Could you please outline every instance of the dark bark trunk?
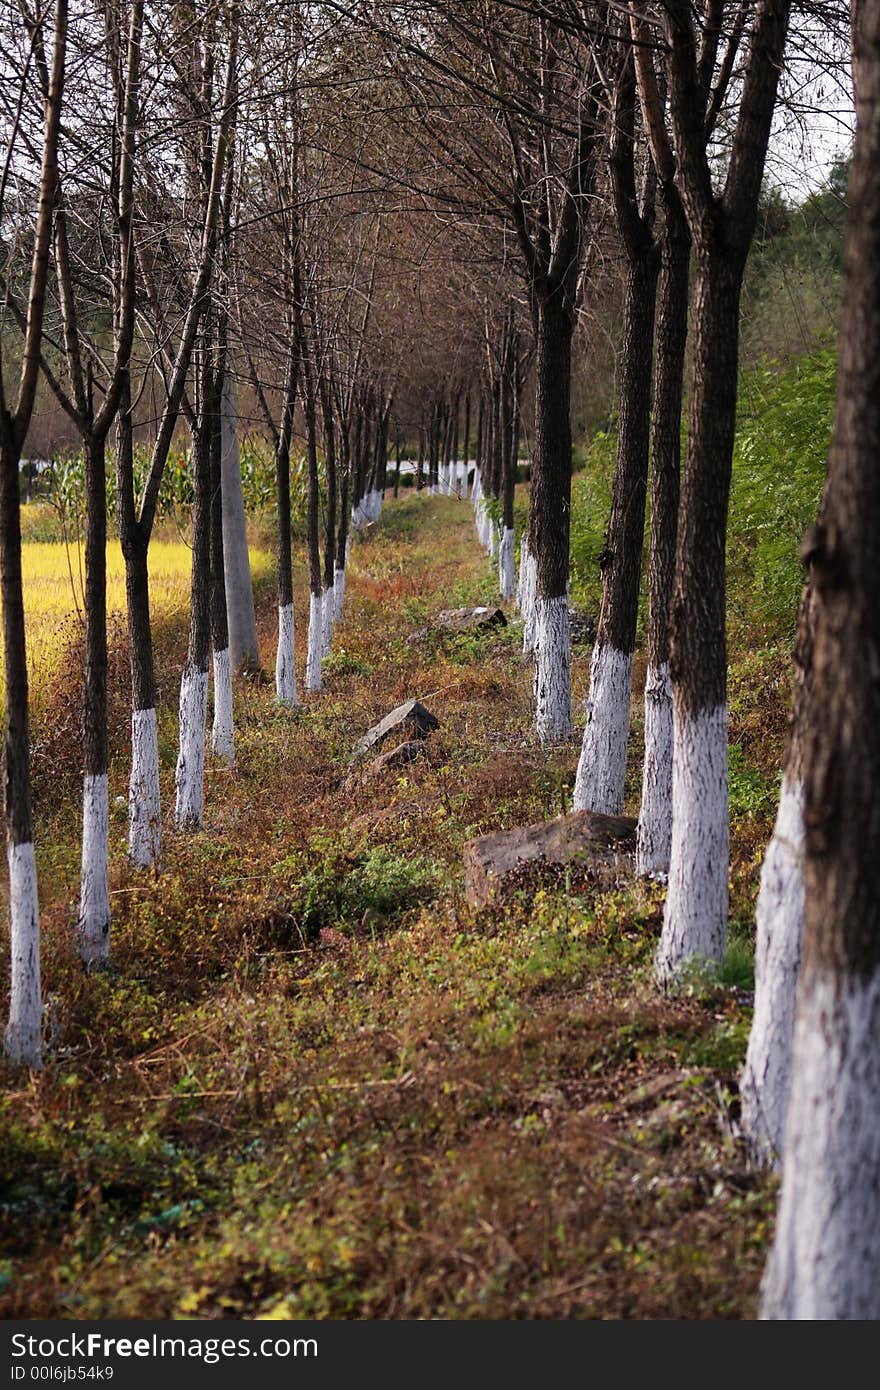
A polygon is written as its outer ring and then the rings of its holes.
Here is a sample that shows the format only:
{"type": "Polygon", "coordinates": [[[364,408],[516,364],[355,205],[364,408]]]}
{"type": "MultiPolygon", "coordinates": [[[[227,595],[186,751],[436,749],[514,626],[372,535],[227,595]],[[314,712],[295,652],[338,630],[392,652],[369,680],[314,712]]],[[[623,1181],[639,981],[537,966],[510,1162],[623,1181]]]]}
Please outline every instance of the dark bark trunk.
{"type": "Polygon", "coordinates": [[[329,590],[334,585],[337,495],[336,434],[333,404],[333,382],[321,376],[321,400],[325,451],[326,501],[324,551],[324,587],[329,590]]]}
{"type": "Polygon", "coordinates": [[[649,664],[656,668],[669,662],[669,612],[674,578],[680,482],[682,396],[687,333],[690,239],[681,203],[673,189],[665,198],[665,223],[662,240],[656,347],[656,370],[651,459],[651,525],[649,571],[649,618],[647,650],[649,664]]]}
{"type": "Polygon", "coordinates": [[[149,536],[138,523],[134,503],[133,444],[130,385],[127,379],[123,389],[116,425],[116,460],[119,534],[125,565],[127,610],[132,699],[133,712],[149,710],[155,708],[155,683],[149,598],[148,555],[149,536]]]}
{"type": "Polygon", "coordinates": [[[211,646],[211,546],[212,482],[211,449],[215,408],[212,371],[205,334],[199,355],[200,381],[200,396],[197,415],[191,434],[194,499],[193,503],[192,532],[191,605],[187,667],[194,672],[207,673],[211,646]]]}
{"type": "Polygon", "coordinates": [[[322,591],[319,518],[319,471],[317,451],[316,393],[313,365],[308,354],[304,356],[303,365],[305,392],[304,407],[307,435],[308,488],[307,519],[307,536],[310,591],[313,596],[320,598],[322,591]]]}
{"type": "Polygon", "coordinates": [[[213,412],[210,423],[210,567],[211,639],[215,653],[229,648],[229,633],[225,577],[222,503],[221,443],[221,399],[222,379],[214,384],[212,395],[213,412]]]}
{"type": "Polygon", "coordinates": [[[682,487],[676,567],[671,614],[670,668],[678,706],[692,716],[726,705],[726,606],[725,561],[727,516],[735,429],[738,362],[739,305],[743,263],[715,240],[697,251],[694,305],[693,381],[687,453],[682,487]]]}
{"type": "Polygon", "coordinates": [[[396,438],[395,455],[395,478],[393,492],[394,498],[398,498],[400,487],[402,452],[402,443],[399,434],[396,438]]]}
{"type": "Polygon", "coordinates": [[[348,422],[343,421],[340,430],[341,463],[340,470],[341,479],[339,517],[336,547],[336,567],[344,570],[346,563],[346,554],[349,530],[350,510],[350,486],[351,464],[348,422]]]}
{"type": "Polygon", "coordinates": [[[5,419],[2,424],[2,472],[0,478],[0,583],[2,591],[5,683],[4,793],[8,842],[14,846],[29,844],[33,841],[31,802],[28,684],[24,612],[22,592],[20,498],[19,471],[20,449],[9,424],[5,419]]]}
{"type": "Polygon", "coordinates": [[[425,441],[425,430],[424,425],[420,425],[419,430],[418,455],[416,473],[416,490],[420,492],[424,486],[425,441]]]}
{"type": "Polygon", "coordinates": [[[471,426],[471,394],[469,390],[466,395],[462,452],[463,456],[463,490],[467,492],[468,480],[469,449],[471,426]]]}
{"type": "Polygon", "coordinates": [[[86,652],[84,680],[83,733],[84,745],[84,771],[86,776],[106,775],[108,762],[107,721],[106,531],[106,487],[104,439],[92,436],[83,440],[86,496],[85,597],[86,652]]]}
{"type": "Polygon", "coordinates": [[[652,249],[629,264],[625,294],[617,452],[610,518],[601,563],[603,574],[603,593],[596,642],[624,653],[632,653],[635,642],[644,533],[648,465],[654,322],[658,261],[652,249]]]}
{"type": "Polygon", "coordinates": [[[536,351],[535,443],[529,521],[530,550],[536,562],[538,600],[567,596],[568,581],[572,444],[570,417],[572,318],[564,305],[561,293],[542,296],[537,305],[536,351]]]}

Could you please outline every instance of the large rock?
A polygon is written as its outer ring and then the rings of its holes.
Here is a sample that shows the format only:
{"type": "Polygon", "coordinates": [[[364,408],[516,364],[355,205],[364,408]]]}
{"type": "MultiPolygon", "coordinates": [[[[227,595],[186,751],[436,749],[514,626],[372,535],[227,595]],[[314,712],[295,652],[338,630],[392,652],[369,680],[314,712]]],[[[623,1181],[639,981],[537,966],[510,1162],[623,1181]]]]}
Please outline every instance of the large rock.
{"type": "Polygon", "coordinates": [[[469,901],[476,906],[484,906],[502,884],[524,864],[537,861],[548,865],[573,865],[586,870],[595,869],[603,876],[632,868],[636,837],[636,819],[623,816],[609,816],[587,811],[580,811],[549,821],[482,836],[468,842],[464,849],[466,893],[469,901]]]}
{"type": "Polygon", "coordinates": [[[435,625],[442,630],[454,632],[483,631],[498,626],[507,626],[507,620],[502,610],[496,607],[479,606],[472,608],[463,608],[440,611],[435,625]]]}
{"type": "Polygon", "coordinates": [[[354,752],[358,757],[373,749],[377,749],[394,733],[404,734],[408,740],[425,738],[431,731],[439,727],[439,720],[417,700],[413,699],[397,707],[388,714],[363,737],[356,746],[354,752]]]}

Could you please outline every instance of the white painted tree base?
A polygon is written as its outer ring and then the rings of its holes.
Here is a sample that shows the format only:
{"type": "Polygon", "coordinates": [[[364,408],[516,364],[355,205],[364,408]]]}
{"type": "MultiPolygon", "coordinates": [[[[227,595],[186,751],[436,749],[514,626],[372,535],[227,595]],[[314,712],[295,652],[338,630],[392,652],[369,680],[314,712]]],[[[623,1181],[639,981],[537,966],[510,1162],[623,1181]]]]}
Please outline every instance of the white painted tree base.
{"type": "Polygon", "coordinates": [[[804,913],[804,845],[803,792],[800,784],[784,778],[774,831],[762,868],[756,916],[755,1005],[745,1065],[740,1082],[743,1131],[757,1160],[774,1166],[780,1162],[790,1087],[796,992],[801,955],[804,913]]]}
{"type": "Polygon", "coordinates": [[[36,1068],[40,1067],[42,1052],[42,1009],[40,959],[40,934],[36,868],[33,842],[17,845],[7,843],[7,857],[9,880],[9,911],[11,931],[10,990],[10,1013],[5,1035],[5,1055],[10,1061],[36,1068]]]}
{"type": "Polygon", "coordinates": [[[586,707],[587,719],[577,771],[573,799],[573,808],[617,816],[623,810],[628,736],[629,732],[633,655],[598,642],[591,653],[590,692],[586,707]]]}
{"type": "Polygon", "coordinates": [[[505,528],[502,534],[499,552],[499,585],[501,598],[505,600],[512,598],[515,590],[514,533],[513,528],[505,528]]]}
{"type": "Polygon", "coordinates": [[[641,807],[637,831],[636,871],[639,876],[667,876],[669,871],[672,830],[672,787],[674,732],[672,688],[668,665],[664,663],[659,666],[647,666],[644,702],[644,757],[641,807]]]}
{"type": "Polygon", "coordinates": [[[320,692],[322,688],[323,614],[322,595],[310,593],[310,603],[305,686],[308,692],[320,692]]]}
{"type": "Polygon", "coordinates": [[[791,1097],[785,1129],[783,1175],[774,1242],[763,1285],[762,1317],[783,1320],[880,1320],[880,1010],[880,971],[865,977],[826,974],[810,969],[799,982],[794,1040],[791,1097]]]}
{"type": "Polygon", "coordinates": [[[175,822],[178,829],[198,829],[202,824],[204,789],[205,736],[207,704],[208,672],[194,670],[187,665],[182,675],[179,708],[179,750],[175,776],[176,791],[175,822]]]}
{"type": "Polygon", "coordinates": [[[346,572],[345,568],[336,566],[334,573],[334,596],[335,622],[340,624],[343,620],[344,612],[345,580],[346,572]]]}
{"type": "Polygon", "coordinates": [[[535,650],[537,631],[536,613],[537,563],[536,559],[530,552],[527,559],[525,582],[521,603],[521,609],[523,616],[523,656],[531,656],[535,650]]]}
{"type": "Polygon", "coordinates": [[[83,821],[79,917],[77,926],[80,956],[87,965],[101,965],[109,959],[110,921],[108,863],[109,829],[109,799],[107,774],[85,776],[83,787],[83,821]]]}
{"type": "Polygon", "coordinates": [[[541,744],[561,742],[570,738],[572,732],[570,686],[569,606],[567,596],[536,600],[536,660],[535,679],[536,731],[541,744]]]}
{"type": "Polygon", "coordinates": [[[657,980],[662,985],[674,985],[689,968],[714,968],[725,960],[727,936],[729,855],[727,764],[727,710],[724,706],[692,716],[675,708],[673,776],[673,824],[669,880],[662,932],[656,959],[657,980]]]}
{"type": "Polygon", "coordinates": [[[211,747],[214,755],[224,760],[231,765],[234,763],[234,731],[232,669],[229,649],[227,648],[213,653],[214,697],[214,712],[211,747]]]}
{"type": "Polygon", "coordinates": [[[322,656],[329,656],[332,649],[332,639],[335,609],[335,596],[333,588],[325,588],[322,597],[322,656]]]}
{"type": "Polygon", "coordinates": [[[527,580],[527,572],[529,555],[528,542],[528,536],[523,534],[520,545],[520,554],[515,599],[517,609],[522,612],[524,608],[527,580]]]}
{"type": "Polygon", "coordinates": [[[128,857],[135,866],[149,869],[158,861],[161,850],[161,812],[157,722],[156,709],[134,710],[132,714],[132,761],[129,785],[128,812],[129,816],[128,857]]]}
{"type": "Polygon", "coordinates": [[[276,701],[287,708],[294,708],[298,705],[294,658],[294,604],[279,605],[278,614],[278,640],[275,677],[276,685],[276,701]]]}

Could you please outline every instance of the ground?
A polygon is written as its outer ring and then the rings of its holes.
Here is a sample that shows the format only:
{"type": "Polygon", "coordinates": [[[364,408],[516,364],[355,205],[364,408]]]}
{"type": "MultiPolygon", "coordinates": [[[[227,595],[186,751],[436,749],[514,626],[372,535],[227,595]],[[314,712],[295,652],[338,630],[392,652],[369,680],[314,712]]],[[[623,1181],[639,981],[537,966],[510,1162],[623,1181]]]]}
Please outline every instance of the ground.
{"type": "MultiPolygon", "coordinates": [[[[752,911],[760,858],[770,831],[786,713],[785,657],[741,649],[732,654],[732,939],[723,984],[690,983],[674,998],[657,994],[650,970],[662,912],[662,889],[623,882],[604,894],[577,876],[524,880],[490,908],[475,911],[464,899],[461,848],[471,835],[555,815],[568,806],[578,747],[538,750],[530,734],[530,677],[515,624],[484,636],[413,639],[440,608],[495,599],[496,581],[475,540],[470,506],[454,499],[409,496],[387,507],[377,528],[352,546],[345,624],[337,631],[322,693],[291,713],[277,710],[268,678],[236,687],[237,767],[209,766],[204,831],[167,837],[162,873],[144,876],[126,865],[124,809],[112,823],[112,969],[84,974],[73,940],[78,863],[75,646],[58,665],[34,726],[49,1061],[40,1076],[5,1072],[0,1110],[0,1309],[5,1317],[542,1317],[752,1317],[772,1227],[776,1181],[750,1167],[737,1133],[736,1079],[749,1031],[752,911]],[[441,720],[424,758],[372,781],[349,775],[355,741],[392,706],[417,695],[441,720]]],[[[164,809],[172,806],[176,688],[185,642],[185,614],[171,611],[156,623],[164,809]]],[[[114,628],[111,796],[124,795],[127,777],[125,633],[114,628]]],[[[267,570],[258,587],[263,664],[273,666],[274,598],[267,570]]],[[[302,562],[297,567],[297,653],[304,653],[307,590],[302,562]]],[[[589,647],[574,653],[576,709],[586,690],[589,647]]],[[[638,809],[638,699],[627,808],[638,809]]]]}

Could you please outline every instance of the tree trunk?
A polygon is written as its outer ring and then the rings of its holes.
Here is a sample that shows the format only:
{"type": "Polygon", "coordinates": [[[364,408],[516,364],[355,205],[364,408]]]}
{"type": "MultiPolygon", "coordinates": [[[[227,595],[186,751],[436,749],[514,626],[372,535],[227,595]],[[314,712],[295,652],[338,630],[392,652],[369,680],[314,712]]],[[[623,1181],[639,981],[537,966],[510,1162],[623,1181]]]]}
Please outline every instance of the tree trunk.
{"type": "Polygon", "coordinates": [[[305,384],[305,397],[304,404],[307,432],[308,481],[307,536],[309,563],[310,601],[307,645],[306,688],[307,692],[319,692],[322,686],[323,619],[322,582],[319,525],[319,475],[317,451],[316,392],[313,366],[307,351],[303,360],[305,384]]]}
{"type": "Polygon", "coordinates": [[[649,444],[655,303],[659,261],[652,247],[630,262],[625,295],[618,442],[611,512],[602,560],[603,596],[591,662],[587,719],[575,784],[573,807],[618,816],[623,808],[633,666],[644,533],[649,444]]]}
{"type": "MultiPolygon", "coordinates": [[[[278,639],[275,677],[277,702],[287,708],[295,708],[298,704],[295,669],[294,616],[291,546],[290,447],[290,430],[283,427],[275,450],[276,490],[278,521],[277,581],[278,589],[278,639]]],[[[288,395],[291,424],[293,411],[292,397],[288,395]]]]}
{"type": "Polygon", "coordinates": [[[681,426],[683,381],[687,333],[690,238],[681,203],[673,188],[664,193],[665,216],[656,344],[656,365],[651,462],[651,520],[649,566],[649,611],[645,697],[645,744],[641,807],[637,833],[637,873],[644,875],[668,873],[672,831],[673,706],[669,661],[669,614],[674,578],[680,483],[681,426]]]}
{"type": "Polygon", "coordinates": [[[783,1149],[783,1177],[774,1244],[764,1284],[763,1315],[781,1319],[880,1319],[880,887],[876,852],[880,839],[880,606],[877,593],[880,568],[880,47],[880,3],[863,0],[856,21],[857,133],[849,186],[849,211],[836,414],[821,523],[808,539],[815,626],[803,765],[806,888],[803,962],[798,984],[791,1093],[783,1149]]]}
{"type": "Polygon", "coordinates": [[[78,930],[80,955],[88,965],[101,965],[108,959],[110,922],[108,865],[109,827],[107,707],[106,560],[106,486],[104,441],[92,435],[83,439],[84,451],[86,506],[86,568],[85,597],[86,647],[83,728],[84,760],[82,855],[78,930]]]}
{"type": "Polygon", "coordinates": [[[223,382],[218,382],[214,397],[217,406],[211,424],[210,446],[211,490],[210,578],[211,634],[213,652],[214,708],[211,745],[213,753],[231,765],[234,761],[234,736],[232,670],[228,616],[228,600],[225,582],[225,562],[222,471],[222,425],[223,413],[222,398],[223,382]]]}
{"type": "Polygon", "coordinates": [[[322,604],[322,655],[329,655],[332,644],[332,631],[335,618],[335,554],[337,499],[336,434],[333,406],[333,382],[322,374],[320,388],[324,433],[326,485],[327,489],[324,537],[324,566],[322,604]]]}
{"type": "Polygon", "coordinates": [[[671,671],[674,697],[673,824],[668,895],[657,959],[658,980],[672,982],[692,959],[717,966],[725,959],[727,934],[729,845],[727,766],[726,625],[725,560],[727,514],[735,427],[738,357],[739,301],[744,259],[730,254],[716,233],[697,252],[694,321],[694,371],[688,444],[681,499],[675,580],[671,613],[671,671]]]}
{"type": "Polygon", "coordinates": [[[571,474],[571,441],[570,408],[572,320],[560,293],[540,297],[536,313],[536,365],[535,444],[529,524],[530,549],[536,561],[536,669],[535,676],[536,730],[541,743],[566,741],[571,735],[570,665],[568,584],[571,474]]]}
{"type": "Polygon", "coordinates": [[[340,431],[341,455],[341,483],[339,517],[336,550],[334,586],[335,622],[341,622],[343,618],[346,574],[347,552],[349,536],[349,495],[351,466],[348,423],[343,419],[340,431]]]}
{"type": "Polygon", "coordinates": [[[35,1067],[40,1064],[42,1007],[40,965],[40,927],[31,810],[29,722],[29,701],[22,585],[19,470],[20,450],[1,412],[0,421],[2,453],[0,479],[0,580],[4,645],[5,693],[4,775],[11,940],[9,1018],[5,1036],[5,1051],[8,1059],[35,1067]]]}
{"type": "Polygon", "coordinates": [[[231,375],[226,371],[223,381],[221,404],[222,536],[225,588],[228,618],[229,650],[233,671],[258,671],[260,665],[252,581],[247,538],[247,528],[242,487],[236,411],[231,375]]]}
{"type": "Polygon", "coordinates": [[[178,829],[199,829],[202,822],[204,789],[205,734],[209,658],[211,643],[211,595],[210,572],[211,542],[211,444],[213,377],[207,351],[207,333],[203,331],[200,368],[201,387],[198,414],[192,433],[192,460],[194,484],[190,630],[187,655],[181,679],[179,711],[179,750],[175,776],[176,792],[175,821],[178,829]]]}
{"type": "Polygon", "coordinates": [[[804,840],[803,799],[805,739],[809,706],[814,621],[812,595],[809,585],[802,594],[794,659],[793,704],[779,807],[773,835],[762,868],[756,915],[755,1004],[747,1054],[740,1085],[743,1130],[756,1161],[776,1165],[780,1161],[790,1088],[796,988],[801,956],[804,913],[804,840]]]}

